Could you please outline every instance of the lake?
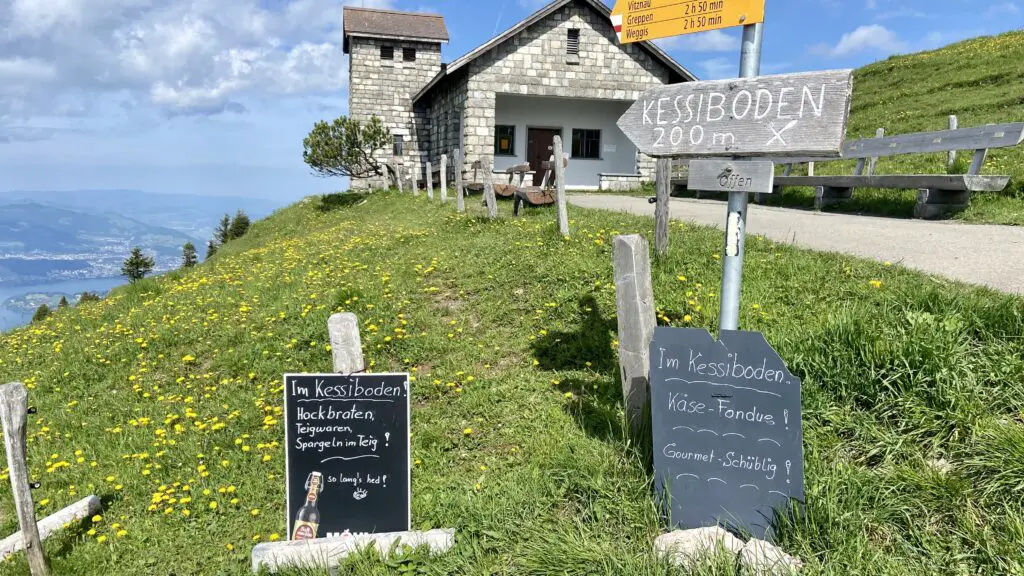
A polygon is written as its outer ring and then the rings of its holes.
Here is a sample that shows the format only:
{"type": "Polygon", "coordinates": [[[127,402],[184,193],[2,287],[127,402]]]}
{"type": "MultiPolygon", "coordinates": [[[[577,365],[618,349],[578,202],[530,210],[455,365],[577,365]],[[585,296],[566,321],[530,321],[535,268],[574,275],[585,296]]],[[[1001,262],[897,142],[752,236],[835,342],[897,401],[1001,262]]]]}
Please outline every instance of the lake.
{"type": "Polygon", "coordinates": [[[12,286],[0,283],[0,333],[26,324],[30,321],[34,311],[21,312],[4,307],[3,303],[10,299],[33,293],[63,293],[69,296],[87,291],[103,294],[111,289],[126,284],[126,279],[121,277],[62,281],[40,284],[12,286]]]}

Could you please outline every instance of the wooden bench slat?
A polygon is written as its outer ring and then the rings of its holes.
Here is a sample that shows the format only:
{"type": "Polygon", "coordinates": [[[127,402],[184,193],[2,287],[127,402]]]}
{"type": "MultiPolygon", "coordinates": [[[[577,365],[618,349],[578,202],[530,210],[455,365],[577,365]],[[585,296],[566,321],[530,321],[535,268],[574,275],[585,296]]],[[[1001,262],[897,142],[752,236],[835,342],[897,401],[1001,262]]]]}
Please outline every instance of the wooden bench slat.
{"type": "MultiPolygon", "coordinates": [[[[551,161],[541,161],[541,168],[544,170],[554,170],[555,164],[553,160],[551,161]]],[[[567,168],[569,164],[569,159],[563,157],[563,168],[567,168]]]]}
{"type": "Polygon", "coordinates": [[[999,192],[1009,184],[1010,176],[965,175],[878,175],[792,176],[776,176],[775,181],[776,186],[807,186],[811,187],[820,186],[839,188],[933,189],[939,190],[983,192],[999,192]]]}
{"type": "Polygon", "coordinates": [[[530,163],[524,163],[518,165],[512,166],[506,169],[506,173],[509,174],[527,172],[531,170],[530,163]]]}

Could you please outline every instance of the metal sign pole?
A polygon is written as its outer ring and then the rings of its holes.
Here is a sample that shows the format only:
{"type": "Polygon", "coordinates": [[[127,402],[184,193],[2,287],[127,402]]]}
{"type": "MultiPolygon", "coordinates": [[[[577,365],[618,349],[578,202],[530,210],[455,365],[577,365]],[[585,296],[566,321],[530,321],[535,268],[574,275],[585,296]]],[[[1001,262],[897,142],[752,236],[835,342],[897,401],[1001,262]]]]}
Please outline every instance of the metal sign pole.
{"type": "MultiPolygon", "coordinates": [[[[738,330],[739,313],[745,240],[745,229],[748,205],[749,192],[729,192],[724,262],[719,325],[720,330],[738,330]]],[[[763,23],[743,26],[740,71],[740,78],[757,77],[760,72],[761,49],[763,34],[763,23]]]]}

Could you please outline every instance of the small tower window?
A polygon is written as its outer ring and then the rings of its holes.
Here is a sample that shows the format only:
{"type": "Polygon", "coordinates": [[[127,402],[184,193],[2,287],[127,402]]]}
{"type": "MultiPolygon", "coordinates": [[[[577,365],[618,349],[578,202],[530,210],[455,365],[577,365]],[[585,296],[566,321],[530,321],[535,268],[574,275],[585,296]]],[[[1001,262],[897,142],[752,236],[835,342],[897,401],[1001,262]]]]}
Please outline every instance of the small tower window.
{"type": "Polygon", "coordinates": [[[404,135],[395,134],[393,137],[393,156],[402,156],[404,149],[404,135]]]}
{"type": "Polygon", "coordinates": [[[380,50],[381,60],[394,60],[394,46],[381,46],[380,50]]]}
{"type": "Polygon", "coordinates": [[[416,48],[403,48],[403,61],[408,62],[412,62],[416,60],[416,48]]]}
{"type": "Polygon", "coordinates": [[[568,30],[567,39],[567,55],[578,55],[580,47],[580,29],[573,28],[568,30]]]}

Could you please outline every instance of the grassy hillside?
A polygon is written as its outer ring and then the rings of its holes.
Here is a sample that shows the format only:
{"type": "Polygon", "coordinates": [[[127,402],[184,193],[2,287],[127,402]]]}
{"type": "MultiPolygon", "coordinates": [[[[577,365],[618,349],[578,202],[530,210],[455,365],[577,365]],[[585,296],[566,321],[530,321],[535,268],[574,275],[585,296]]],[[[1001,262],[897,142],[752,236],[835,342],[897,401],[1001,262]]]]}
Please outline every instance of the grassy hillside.
{"type": "MultiPolygon", "coordinates": [[[[57,312],[45,322],[0,336],[0,381],[25,381],[38,414],[29,417],[29,458],[39,516],[96,492],[106,503],[102,515],[46,544],[57,574],[246,574],[252,544],[285,536],[281,374],[296,371],[330,371],[326,324],[329,314],[343,309],[360,315],[364,350],[372,371],[412,371],[413,522],[416,528],[456,527],[455,550],[433,560],[417,553],[387,566],[357,557],[340,574],[682,574],[651,557],[651,541],[663,528],[650,498],[649,457],[623,440],[615,338],[615,303],[610,246],[614,234],[652,230],[650,219],[573,209],[573,238],[558,237],[551,210],[531,210],[526,218],[489,221],[455,214],[453,207],[389,193],[333,197],[331,210],[312,200],[277,213],[199,267],[119,289],[103,302],[57,312]]],[[[926,277],[903,269],[751,239],[749,243],[741,326],[762,331],[802,379],[808,510],[807,520],[784,531],[781,545],[807,562],[806,574],[1023,574],[1024,524],[1024,300],[926,277]],[[927,465],[937,458],[951,463],[947,474],[927,465]]],[[[722,233],[673,224],[671,254],[654,265],[654,288],[663,323],[713,328],[716,320],[722,233]]],[[[0,499],[0,532],[15,531],[13,504],[6,489],[0,499]]],[[[0,574],[27,574],[21,554],[0,565],[0,574]]],[[[733,574],[735,568],[725,561],[702,568],[701,574],[733,574]]]]}
{"type": "MultiPolygon", "coordinates": [[[[1024,30],[963,41],[938,50],[892,57],[856,70],[848,138],[874,137],[877,128],[884,128],[889,135],[948,129],[948,115],[957,115],[960,127],[1024,121],[1024,30]]],[[[969,210],[958,217],[970,221],[1023,225],[1024,221],[1024,144],[1016,147],[989,151],[982,174],[1013,176],[1009,187],[1001,193],[975,194],[969,210]]],[[[916,191],[858,190],[852,201],[837,210],[911,216],[916,197],[916,191]]],[[[879,160],[876,173],[912,173],[942,174],[947,172],[946,153],[886,158],[879,160]]],[[[852,174],[855,162],[816,164],[816,174],[852,174]]],[[[814,192],[809,189],[793,189],[782,203],[812,206],[814,192]]],[[[964,173],[969,168],[973,151],[958,152],[957,172],[964,173]]]]}

